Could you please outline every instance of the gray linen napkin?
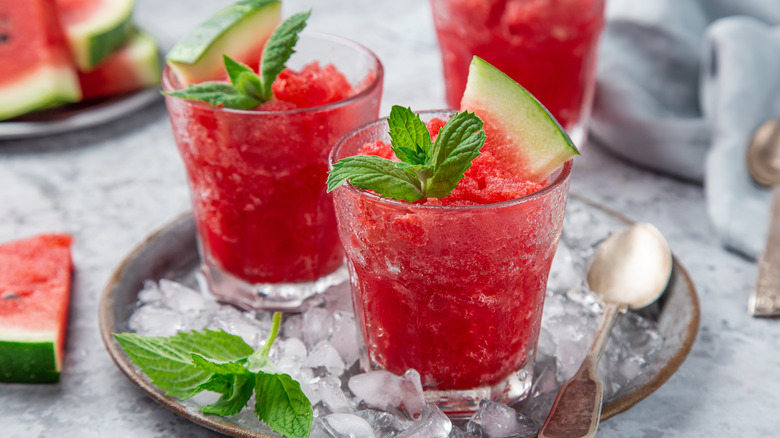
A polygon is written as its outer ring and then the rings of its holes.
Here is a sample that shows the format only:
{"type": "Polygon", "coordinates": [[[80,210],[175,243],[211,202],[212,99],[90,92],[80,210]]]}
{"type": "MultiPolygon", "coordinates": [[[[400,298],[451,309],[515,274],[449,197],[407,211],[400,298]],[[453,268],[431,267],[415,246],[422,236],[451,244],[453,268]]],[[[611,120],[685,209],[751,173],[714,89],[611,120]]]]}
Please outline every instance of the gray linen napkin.
{"type": "Polygon", "coordinates": [[[780,0],[609,0],[607,10],[608,23],[604,32],[598,66],[598,80],[589,137],[597,144],[638,165],[689,180],[704,181],[710,218],[718,236],[726,247],[753,258],[763,251],[769,212],[769,191],[753,183],[745,166],[745,150],[753,131],[763,122],[780,114],[780,0]]]}

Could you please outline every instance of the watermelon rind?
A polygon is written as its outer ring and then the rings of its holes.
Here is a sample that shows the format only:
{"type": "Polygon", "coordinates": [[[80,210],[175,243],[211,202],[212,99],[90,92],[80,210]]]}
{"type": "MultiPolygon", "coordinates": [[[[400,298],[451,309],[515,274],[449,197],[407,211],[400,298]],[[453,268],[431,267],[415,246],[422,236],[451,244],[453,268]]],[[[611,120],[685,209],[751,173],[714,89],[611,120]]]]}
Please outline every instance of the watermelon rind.
{"type": "Polygon", "coordinates": [[[517,175],[528,180],[542,182],[553,172],[570,159],[581,154],[565,130],[548,110],[527,90],[504,73],[479,57],[475,56],[470,65],[466,88],[461,103],[461,110],[472,110],[485,121],[487,133],[489,124],[494,131],[505,137],[510,146],[501,151],[500,159],[506,161],[507,167],[517,175]]]}
{"type": "Polygon", "coordinates": [[[281,2],[277,0],[244,0],[233,4],[219,11],[207,20],[195,28],[173,47],[166,56],[166,62],[183,85],[218,79],[224,76],[223,54],[245,63],[258,62],[261,54],[261,48],[281,21],[281,2]]]}
{"type": "Polygon", "coordinates": [[[60,381],[61,363],[56,354],[57,348],[55,341],[56,333],[16,333],[12,335],[1,333],[2,339],[15,338],[22,338],[17,341],[0,340],[0,382],[17,383],[55,383],[60,381]]]}
{"type": "Polygon", "coordinates": [[[81,98],[81,91],[77,75],[71,66],[45,64],[16,81],[4,85],[0,90],[0,120],[6,120],[29,112],[54,106],[65,103],[78,102],[81,98]]]}
{"type": "Polygon", "coordinates": [[[92,11],[89,19],[78,23],[64,25],[64,31],[66,35],[74,62],[80,71],[91,71],[104,59],[125,42],[133,30],[132,16],[135,0],[101,0],[99,9],[92,11]]]}

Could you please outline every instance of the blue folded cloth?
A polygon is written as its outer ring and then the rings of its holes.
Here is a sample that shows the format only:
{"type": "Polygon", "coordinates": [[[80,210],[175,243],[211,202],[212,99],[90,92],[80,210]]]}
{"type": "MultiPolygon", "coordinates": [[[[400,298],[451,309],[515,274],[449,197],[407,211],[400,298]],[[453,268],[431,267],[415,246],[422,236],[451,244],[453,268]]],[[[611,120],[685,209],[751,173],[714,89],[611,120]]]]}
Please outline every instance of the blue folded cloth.
{"type": "Polygon", "coordinates": [[[780,0],[656,0],[645,2],[630,0],[609,0],[607,10],[607,24],[603,37],[598,67],[598,79],[589,137],[597,144],[638,165],[689,180],[704,182],[709,216],[721,242],[728,248],[750,257],[757,257],[763,250],[768,223],[770,191],[752,182],[745,164],[745,152],[753,131],[765,121],[780,116],[780,0]]]}

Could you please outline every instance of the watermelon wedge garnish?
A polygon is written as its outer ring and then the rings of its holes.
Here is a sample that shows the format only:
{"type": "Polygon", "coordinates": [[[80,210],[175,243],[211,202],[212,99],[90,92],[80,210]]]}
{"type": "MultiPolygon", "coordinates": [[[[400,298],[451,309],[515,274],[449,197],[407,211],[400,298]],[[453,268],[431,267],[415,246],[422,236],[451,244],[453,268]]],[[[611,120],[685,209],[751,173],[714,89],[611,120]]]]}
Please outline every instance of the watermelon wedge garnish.
{"type": "Polygon", "coordinates": [[[532,95],[519,84],[502,72],[479,57],[474,57],[471,63],[466,88],[461,103],[461,110],[474,111],[483,121],[487,139],[482,150],[489,151],[501,160],[509,170],[523,180],[545,183],[549,175],[579,152],[566,132],[547,109],[532,95]]]}
{"type": "Polygon", "coordinates": [[[45,108],[59,104],[78,101],[81,95],[75,68],[71,63],[66,41],[58,23],[54,0],[22,0],[3,2],[0,12],[0,29],[3,36],[0,40],[0,114],[0,120],[11,118],[34,110],[45,108]]]}
{"type": "Polygon", "coordinates": [[[59,382],[65,341],[72,266],[70,251],[73,237],[63,234],[45,234],[0,245],[0,382],[37,383],[59,382]]]}
{"type": "Polygon", "coordinates": [[[132,32],[132,25],[131,21],[135,0],[56,0],[60,21],[66,35],[74,61],[80,71],[91,71],[114,51],[123,45],[132,32]]]}
{"type": "Polygon", "coordinates": [[[226,55],[257,70],[264,45],[281,20],[281,2],[277,0],[242,0],[224,8],[196,27],[171,49],[166,56],[167,64],[177,77],[181,87],[206,81],[217,80],[227,78],[222,55],[226,55]]]}

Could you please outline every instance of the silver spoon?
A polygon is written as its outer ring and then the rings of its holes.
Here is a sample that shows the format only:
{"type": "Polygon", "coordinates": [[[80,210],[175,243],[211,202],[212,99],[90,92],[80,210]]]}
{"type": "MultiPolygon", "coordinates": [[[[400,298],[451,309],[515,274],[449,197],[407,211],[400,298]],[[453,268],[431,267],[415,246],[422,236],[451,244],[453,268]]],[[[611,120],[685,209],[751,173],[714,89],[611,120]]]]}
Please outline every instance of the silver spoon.
{"type": "Polygon", "coordinates": [[[539,434],[538,438],[561,438],[594,437],[599,424],[603,397],[603,384],[597,375],[598,364],[618,315],[629,308],[636,309],[644,307],[655,301],[665,289],[672,271],[672,256],[665,239],[655,227],[646,223],[639,223],[626,228],[612,235],[600,245],[588,268],[587,281],[591,289],[604,299],[604,314],[595,334],[594,341],[582,365],[573,377],[563,384],[558,393],[551,410],[539,434]]]}
{"type": "Polygon", "coordinates": [[[772,187],[772,199],[770,215],[769,231],[763,256],[759,260],[757,284],[750,296],[749,311],[755,316],[775,316],[780,315],[780,120],[771,120],[758,127],[748,147],[747,154],[747,165],[749,173],[758,184],[772,187]]]}

